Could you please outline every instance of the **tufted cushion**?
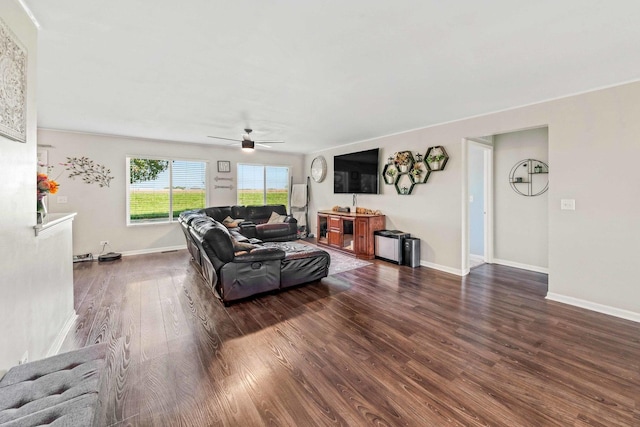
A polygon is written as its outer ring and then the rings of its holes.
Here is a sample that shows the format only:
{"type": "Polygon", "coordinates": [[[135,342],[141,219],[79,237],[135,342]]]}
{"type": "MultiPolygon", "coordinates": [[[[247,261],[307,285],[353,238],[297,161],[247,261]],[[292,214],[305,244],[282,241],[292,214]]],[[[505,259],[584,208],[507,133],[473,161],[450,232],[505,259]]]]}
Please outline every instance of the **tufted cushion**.
{"type": "Polygon", "coordinates": [[[106,344],[99,344],[78,350],[14,367],[0,380],[0,425],[18,425],[22,426],[46,424],[53,425],[88,425],[92,423],[72,424],[62,421],[62,417],[69,419],[80,416],[83,420],[88,413],[88,421],[92,420],[97,407],[102,375],[105,370],[106,344]],[[81,412],[86,415],[75,414],[76,408],[84,408],[81,412]],[[28,417],[34,421],[27,421],[28,417]]]}
{"type": "Polygon", "coordinates": [[[75,398],[55,405],[7,422],[0,424],[3,427],[18,427],[39,426],[62,427],[82,427],[94,425],[96,421],[95,416],[96,408],[99,398],[97,393],[91,393],[82,395],[75,398]]]}

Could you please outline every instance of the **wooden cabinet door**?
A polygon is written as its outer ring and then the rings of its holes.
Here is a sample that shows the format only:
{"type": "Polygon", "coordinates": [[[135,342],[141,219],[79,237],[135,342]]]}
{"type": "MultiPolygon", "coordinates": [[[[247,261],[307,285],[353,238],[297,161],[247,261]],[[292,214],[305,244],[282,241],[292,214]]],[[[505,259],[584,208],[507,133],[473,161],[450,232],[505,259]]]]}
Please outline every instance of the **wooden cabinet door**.
{"type": "Polygon", "coordinates": [[[342,234],[340,231],[330,230],[328,234],[328,241],[329,245],[337,247],[342,247],[342,234]]]}
{"type": "Polygon", "coordinates": [[[367,218],[357,218],[355,222],[355,226],[354,235],[355,243],[354,247],[356,255],[369,255],[369,246],[371,238],[369,231],[369,222],[367,218]]]}

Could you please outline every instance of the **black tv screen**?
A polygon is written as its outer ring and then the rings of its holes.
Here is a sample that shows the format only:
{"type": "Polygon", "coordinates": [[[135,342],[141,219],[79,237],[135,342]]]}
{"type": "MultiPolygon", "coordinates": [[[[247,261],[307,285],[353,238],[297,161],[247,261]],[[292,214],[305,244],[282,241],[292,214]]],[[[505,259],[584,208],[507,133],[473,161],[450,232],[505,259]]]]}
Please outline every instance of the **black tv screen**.
{"type": "Polygon", "coordinates": [[[378,194],[378,175],[379,160],[378,162],[379,148],[369,150],[334,156],[334,193],[378,194]]]}

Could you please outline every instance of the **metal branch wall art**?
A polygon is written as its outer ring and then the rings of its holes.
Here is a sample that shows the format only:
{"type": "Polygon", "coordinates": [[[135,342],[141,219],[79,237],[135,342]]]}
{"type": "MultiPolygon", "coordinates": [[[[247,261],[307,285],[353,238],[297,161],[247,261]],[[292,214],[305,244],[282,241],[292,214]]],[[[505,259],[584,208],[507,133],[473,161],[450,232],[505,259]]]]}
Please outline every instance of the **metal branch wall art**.
{"type": "Polygon", "coordinates": [[[81,177],[84,182],[88,184],[97,184],[101,187],[109,187],[110,182],[114,177],[110,175],[111,171],[104,166],[94,162],[88,158],[83,156],[84,157],[67,157],[67,161],[64,165],[69,172],[70,170],[69,178],[81,177]]]}

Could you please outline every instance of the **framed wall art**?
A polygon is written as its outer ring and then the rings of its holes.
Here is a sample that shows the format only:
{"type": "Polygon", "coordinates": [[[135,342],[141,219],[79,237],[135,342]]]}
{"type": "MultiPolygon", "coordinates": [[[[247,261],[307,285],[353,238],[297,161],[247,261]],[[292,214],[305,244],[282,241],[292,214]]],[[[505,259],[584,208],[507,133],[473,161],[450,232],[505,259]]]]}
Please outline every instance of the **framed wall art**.
{"type": "Polygon", "coordinates": [[[218,172],[230,172],[230,161],[219,161],[218,160],[217,165],[218,172]]]}
{"type": "Polygon", "coordinates": [[[26,50],[15,35],[0,18],[0,135],[21,142],[26,142],[26,88],[27,54],[26,50]]]}

